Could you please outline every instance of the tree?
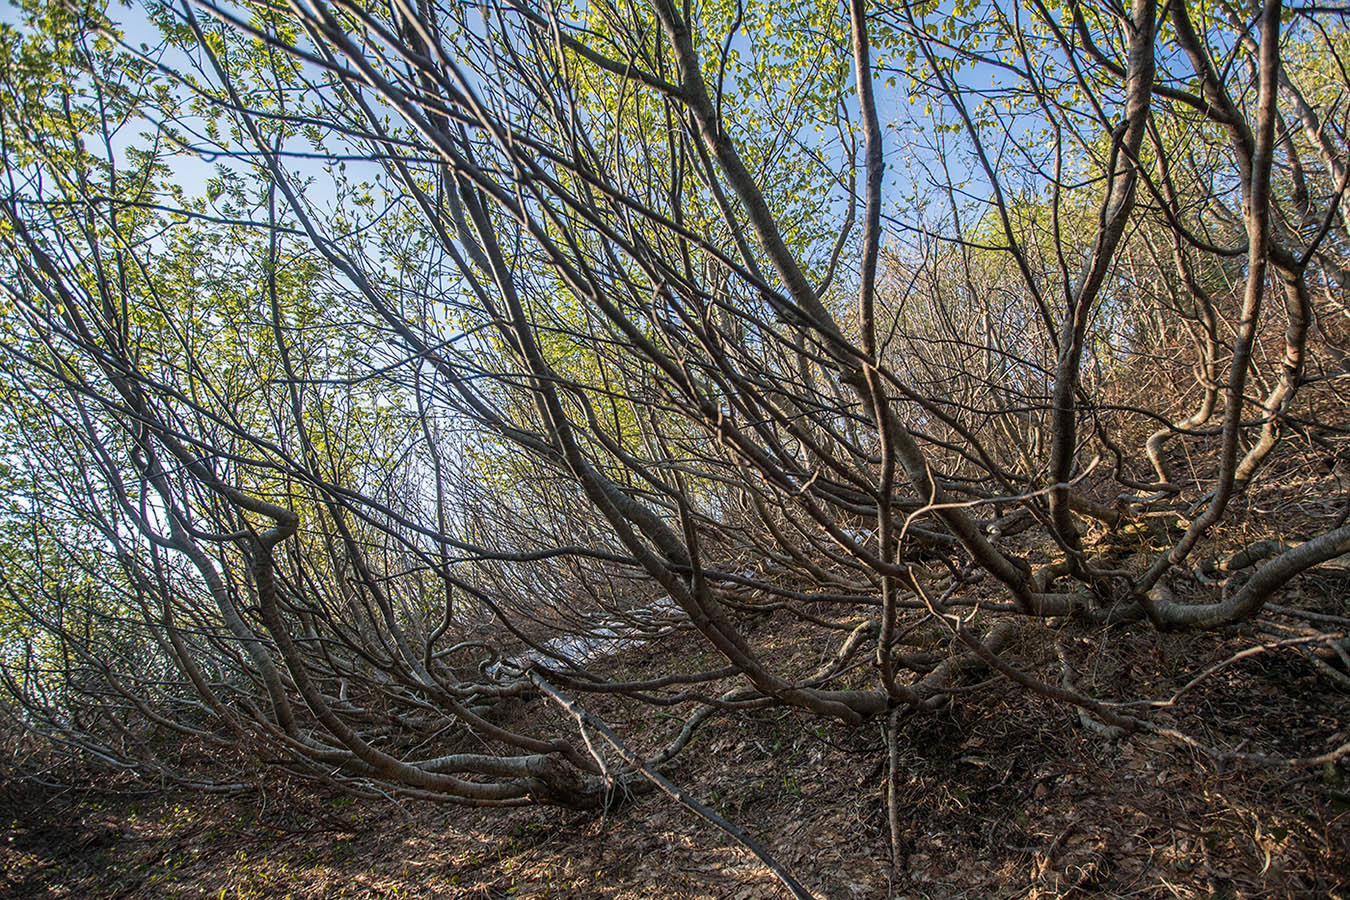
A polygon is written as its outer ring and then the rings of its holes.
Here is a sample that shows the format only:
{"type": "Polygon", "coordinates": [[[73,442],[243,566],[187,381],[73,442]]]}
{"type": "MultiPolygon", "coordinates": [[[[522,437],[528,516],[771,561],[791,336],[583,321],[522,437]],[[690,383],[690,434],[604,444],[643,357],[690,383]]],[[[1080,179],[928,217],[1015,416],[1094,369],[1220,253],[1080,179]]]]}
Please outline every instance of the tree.
{"type": "MultiPolygon", "coordinates": [[[[157,743],[168,732],[362,792],[389,791],[482,805],[604,805],[620,787],[648,786],[712,716],[772,706],[856,724],[937,709],[970,672],[984,669],[1078,709],[1093,728],[1196,740],[1074,687],[1070,662],[1050,681],[1020,659],[1051,619],[1073,628],[1217,629],[1261,613],[1291,578],[1350,550],[1343,498],[1329,496],[1297,522],[1297,540],[1235,543],[1235,506],[1275,464],[1293,464],[1292,433],[1335,462],[1344,438],[1345,144],[1331,119],[1345,86],[1340,21],[1309,9],[1087,4],[735,4],[391,4],[147,6],[163,43],[139,51],[93,8],[6,34],[5,108],[8,416],[7,448],[26,506],[11,518],[3,586],[30,636],[7,644],[4,680],[16,722],[117,765],[194,781],[157,743]],[[694,632],[719,656],[716,666],[616,682],[593,663],[606,644],[658,641],[673,631],[694,632]],[[589,693],[682,709],[683,724],[633,750],[575,703],[589,693]],[[771,613],[832,636],[837,652],[815,672],[791,668],[757,643],[745,623],[771,613]],[[527,729],[495,723],[492,708],[514,697],[536,704],[527,729]],[[176,182],[202,156],[218,165],[200,193],[176,182]],[[609,765],[584,736],[601,728],[624,764],[609,765]],[[1182,476],[1171,453],[1179,441],[1203,461],[1182,476]],[[33,51],[56,32],[74,35],[55,56],[33,51]]],[[[1346,746],[1311,751],[1303,765],[1342,757],[1346,746]]],[[[1343,615],[1281,608],[1320,626],[1343,615]]]]}

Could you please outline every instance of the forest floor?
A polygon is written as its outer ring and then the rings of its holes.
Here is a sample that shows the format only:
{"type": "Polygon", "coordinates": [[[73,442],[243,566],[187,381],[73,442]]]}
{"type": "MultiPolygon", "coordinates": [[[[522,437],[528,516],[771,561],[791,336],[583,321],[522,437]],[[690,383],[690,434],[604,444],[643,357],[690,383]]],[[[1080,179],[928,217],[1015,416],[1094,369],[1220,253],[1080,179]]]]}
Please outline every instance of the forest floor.
{"type": "MultiPolygon", "coordinates": [[[[898,745],[903,858],[893,867],[885,800],[887,750],[879,723],[852,729],[778,709],[712,719],[666,772],[675,783],[756,837],[821,900],[900,898],[1350,898],[1350,760],[1303,769],[1227,763],[1154,735],[1112,740],[1083,725],[1076,713],[995,678],[964,692],[938,713],[902,721],[898,745]]],[[[277,784],[269,771],[252,794],[227,798],[145,790],[136,795],[99,782],[83,789],[46,788],[0,773],[0,899],[117,898],[442,898],[754,900],[787,894],[742,846],[657,791],[636,795],[604,814],[536,808],[489,810],[322,795],[309,786],[277,784]]],[[[1280,757],[1317,755],[1349,741],[1350,695],[1310,659],[1304,647],[1275,647],[1233,659],[1270,638],[1261,620],[1209,634],[1161,634],[1144,625],[1098,631],[1066,623],[1029,626],[1014,663],[1051,681],[1059,677],[1056,643],[1073,659],[1080,689],[1101,697],[1168,698],[1194,675],[1226,660],[1227,664],[1152,718],[1215,747],[1280,757]]],[[[616,678],[718,664],[705,644],[685,635],[617,653],[604,663],[616,678]]],[[[833,650],[780,616],[750,626],[782,671],[811,671],[833,650]]],[[[668,711],[578,698],[642,753],[669,731],[668,711]]],[[[1344,615],[1350,574],[1306,575],[1285,587],[1285,602],[1344,615]]]]}
{"type": "MultiPolygon", "coordinates": [[[[1083,727],[1071,712],[995,686],[938,714],[907,723],[900,745],[905,837],[903,864],[892,870],[883,796],[885,751],[879,727],[850,729],[806,723],[780,711],[713,721],[670,773],[675,782],[756,836],[821,899],[1098,896],[1178,898],[1273,897],[1350,897],[1350,807],[1345,764],[1300,770],[1221,765],[1161,738],[1108,740],[1083,727]]],[[[421,803],[356,801],[278,785],[247,798],[220,800],[198,794],[119,795],[102,790],[51,790],[13,781],[0,785],[0,896],[7,898],[462,898],[772,898],[786,895],[746,850],[657,792],[640,795],[605,815],[536,808],[494,813],[421,803]]],[[[1298,654],[1278,649],[1236,662],[1190,696],[1175,722],[1218,744],[1278,754],[1342,742],[1345,697],[1298,654]]],[[[1095,653],[1093,680],[1130,681],[1137,695],[1166,696],[1184,651],[1187,671],[1228,657],[1249,638],[1152,635],[1140,629],[1127,654],[1095,653]]],[[[783,628],[784,653],[808,653],[783,628]]],[[[614,721],[620,733],[641,732],[644,722],[614,721]]]]}

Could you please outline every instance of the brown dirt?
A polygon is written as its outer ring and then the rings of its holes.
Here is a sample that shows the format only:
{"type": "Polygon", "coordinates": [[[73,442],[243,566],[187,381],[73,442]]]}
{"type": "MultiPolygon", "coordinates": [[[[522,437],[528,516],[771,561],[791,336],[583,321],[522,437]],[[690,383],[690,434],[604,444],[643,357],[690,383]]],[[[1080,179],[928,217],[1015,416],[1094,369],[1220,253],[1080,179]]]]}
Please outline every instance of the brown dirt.
{"type": "MultiPolygon", "coordinates": [[[[755,835],[820,898],[1279,897],[1350,897],[1350,796],[1346,792],[1347,763],[1306,772],[1218,764],[1163,739],[1106,740],[1082,728],[1074,714],[998,683],[962,698],[940,714],[906,722],[900,749],[905,860],[893,874],[883,805],[884,749],[879,725],[850,730],[777,711],[713,720],[669,774],[677,783],[755,835]]],[[[786,896],[746,851],[658,793],[642,794],[604,816],[538,808],[495,813],[427,804],[359,801],[276,787],[259,796],[222,801],[201,795],[78,793],[11,781],[0,791],[0,896],[11,898],[512,898],[672,898],[740,900],[786,896]]],[[[1271,753],[1304,753],[1343,741],[1346,699],[1295,650],[1278,650],[1235,663],[1168,713],[1175,725],[1215,745],[1271,753]]],[[[1135,634],[1061,634],[1081,663],[1080,686],[1104,695],[1163,697],[1195,672],[1251,643],[1249,636],[1153,635],[1142,628],[1135,634]]],[[[766,622],[782,639],[781,653],[807,661],[815,655],[784,622],[766,622]]],[[[660,663],[636,649],[615,662],[627,670],[660,663]]],[[[651,721],[615,722],[638,745],[651,721]]],[[[1053,678],[1053,656],[1018,661],[1053,678]]]]}

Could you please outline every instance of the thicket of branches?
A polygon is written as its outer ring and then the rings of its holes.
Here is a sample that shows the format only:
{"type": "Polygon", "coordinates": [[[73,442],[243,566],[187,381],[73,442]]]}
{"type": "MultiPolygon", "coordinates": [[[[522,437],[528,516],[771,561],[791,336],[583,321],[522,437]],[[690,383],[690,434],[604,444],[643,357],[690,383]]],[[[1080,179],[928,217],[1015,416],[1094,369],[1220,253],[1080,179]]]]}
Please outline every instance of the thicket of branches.
{"type": "MultiPolygon", "coordinates": [[[[1316,651],[1330,690],[1346,688],[1345,608],[1295,609],[1280,593],[1293,578],[1350,550],[1339,464],[1347,426],[1346,28],[1338,11],[1272,3],[950,2],[329,2],[221,4],[149,4],[117,24],[96,8],[46,8],[3,36],[4,404],[3,707],[13,726],[107,766],[224,790],[258,763],[360,792],[432,797],[467,804],[597,806],[651,781],[710,718],[774,706],[852,724],[939,708],[965,683],[1005,679],[1070,705],[1103,733],[1163,731],[1137,697],[1089,697],[1076,689],[1068,655],[1061,678],[1009,660],[1060,630],[1215,629],[1279,610],[1291,640],[1316,651]],[[718,654],[716,666],[618,682],[599,663],[606,650],[692,634],[718,654]],[[677,712],[661,742],[601,750],[587,696],[677,712]],[[833,648],[816,672],[785,669],[746,623],[768,613],[833,648]],[[1273,521],[1253,515],[1245,498],[1264,483],[1303,480],[1273,521]],[[215,781],[165,749],[184,742],[209,749],[215,781]]],[[[1345,754],[1345,746],[1309,748],[1304,764],[1345,754]]]]}

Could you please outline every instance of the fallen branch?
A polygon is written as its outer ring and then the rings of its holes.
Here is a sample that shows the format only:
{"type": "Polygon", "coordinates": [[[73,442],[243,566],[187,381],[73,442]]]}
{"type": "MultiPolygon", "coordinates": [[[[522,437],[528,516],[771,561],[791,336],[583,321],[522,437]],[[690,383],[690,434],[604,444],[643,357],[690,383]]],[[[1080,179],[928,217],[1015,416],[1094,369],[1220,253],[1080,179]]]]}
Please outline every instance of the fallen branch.
{"type": "MultiPolygon", "coordinates": [[[[633,767],[656,786],[683,806],[717,827],[753,853],[773,875],[780,880],[796,900],[816,900],[815,896],[809,891],[744,830],[693,798],[658,772],[650,768],[635,754],[602,722],[581,709],[576,703],[559,692],[536,671],[531,671],[528,677],[543,693],[560,706],[576,720],[584,738],[587,727],[602,736],[614,749],[623,761],[633,767]]],[[[586,737],[586,742],[603,769],[607,768],[586,737]]]]}

